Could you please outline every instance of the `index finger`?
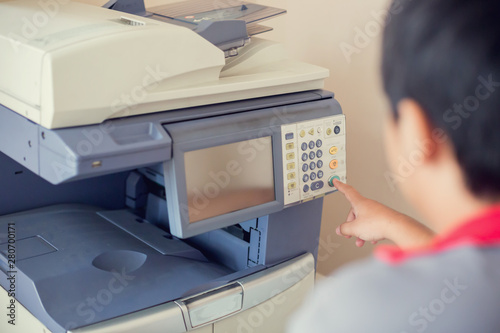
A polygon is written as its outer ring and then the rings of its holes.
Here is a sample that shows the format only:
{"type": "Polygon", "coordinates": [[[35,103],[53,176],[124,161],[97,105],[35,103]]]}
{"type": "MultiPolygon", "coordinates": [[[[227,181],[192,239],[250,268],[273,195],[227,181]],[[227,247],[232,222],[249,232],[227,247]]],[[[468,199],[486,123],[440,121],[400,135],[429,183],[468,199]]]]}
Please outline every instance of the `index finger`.
{"type": "Polygon", "coordinates": [[[351,205],[355,205],[358,202],[363,199],[363,197],[355,188],[340,181],[341,180],[334,179],[333,182],[334,186],[338,189],[338,191],[344,194],[346,198],[351,204],[351,205]]]}

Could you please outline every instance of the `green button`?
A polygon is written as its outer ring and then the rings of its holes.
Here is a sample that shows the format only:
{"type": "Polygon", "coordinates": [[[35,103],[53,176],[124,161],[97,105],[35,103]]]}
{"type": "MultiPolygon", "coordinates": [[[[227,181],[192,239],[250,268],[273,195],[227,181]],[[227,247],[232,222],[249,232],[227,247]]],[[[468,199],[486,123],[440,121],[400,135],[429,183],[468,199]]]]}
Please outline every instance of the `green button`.
{"type": "Polygon", "coordinates": [[[328,183],[330,187],[334,187],[333,180],[336,179],[340,181],[340,177],[335,175],[336,176],[331,176],[329,179],[328,183]]]}

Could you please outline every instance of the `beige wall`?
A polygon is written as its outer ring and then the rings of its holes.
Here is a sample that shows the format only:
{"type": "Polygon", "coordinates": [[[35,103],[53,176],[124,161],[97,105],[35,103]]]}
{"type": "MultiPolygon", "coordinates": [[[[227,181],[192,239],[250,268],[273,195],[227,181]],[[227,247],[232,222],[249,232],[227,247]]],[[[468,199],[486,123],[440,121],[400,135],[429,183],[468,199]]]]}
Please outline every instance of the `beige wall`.
{"type": "MultiPolygon", "coordinates": [[[[381,26],[374,13],[385,12],[390,0],[253,0],[257,3],[287,9],[288,14],[264,23],[276,29],[261,37],[285,43],[291,57],[328,68],[331,74],[326,83],[326,89],[334,92],[347,116],[348,134],[348,181],[364,195],[378,200],[394,208],[415,216],[414,212],[402,199],[399,192],[391,189],[384,177],[384,173],[388,171],[385,161],[383,149],[383,122],[388,113],[388,106],[381,87],[379,69],[381,26]],[[357,51],[348,59],[341,50],[341,44],[357,47],[357,51]],[[358,40],[359,36],[358,29],[369,32],[367,40],[358,40]]],[[[369,255],[373,248],[370,244],[361,249],[356,248],[352,240],[343,239],[335,234],[335,227],[345,220],[350,206],[341,195],[337,193],[326,197],[323,212],[323,221],[320,241],[319,272],[326,274],[345,263],[369,255]]],[[[147,7],[176,2],[180,0],[145,0],[147,7]]],[[[85,2],[104,3],[106,0],[80,0],[85,2]]]]}

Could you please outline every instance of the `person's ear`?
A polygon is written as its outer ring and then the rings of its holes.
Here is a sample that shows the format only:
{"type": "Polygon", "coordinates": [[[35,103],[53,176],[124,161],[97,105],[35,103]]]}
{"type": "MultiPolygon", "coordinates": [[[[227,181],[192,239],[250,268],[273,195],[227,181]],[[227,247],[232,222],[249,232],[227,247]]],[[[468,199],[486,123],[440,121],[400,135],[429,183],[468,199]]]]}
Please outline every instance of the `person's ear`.
{"type": "Polygon", "coordinates": [[[400,141],[399,145],[402,153],[406,158],[415,163],[424,163],[436,157],[436,153],[439,149],[438,145],[433,138],[433,133],[434,127],[427,116],[421,105],[412,99],[403,99],[398,103],[397,108],[398,116],[396,130],[396,136],[400,141]]]}

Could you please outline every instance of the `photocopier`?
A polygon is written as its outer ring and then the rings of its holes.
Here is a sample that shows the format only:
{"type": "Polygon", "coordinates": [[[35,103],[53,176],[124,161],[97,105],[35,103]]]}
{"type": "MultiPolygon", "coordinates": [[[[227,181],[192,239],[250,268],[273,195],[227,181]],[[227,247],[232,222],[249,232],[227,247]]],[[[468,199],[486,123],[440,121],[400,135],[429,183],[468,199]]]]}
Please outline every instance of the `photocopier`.
{"type": "Polygon", "coordinates": [[[332,93],[322,90],[328,70],[288,58],[282,45],[255,36],[270,29],[259,23],[285,11],[237,0],[202,1],[192,0],[145,9],[140,1],[110,1],[102,7],[64,0],[1,0],[0,5],[0,305],[0,332],[44,333],[183,332],[209,333],[240,332],[284,332],[287,320],[314,285],[324,195],[334,192],[333,179],[346,180],[346,130],[344,114],[332,93]]]}

